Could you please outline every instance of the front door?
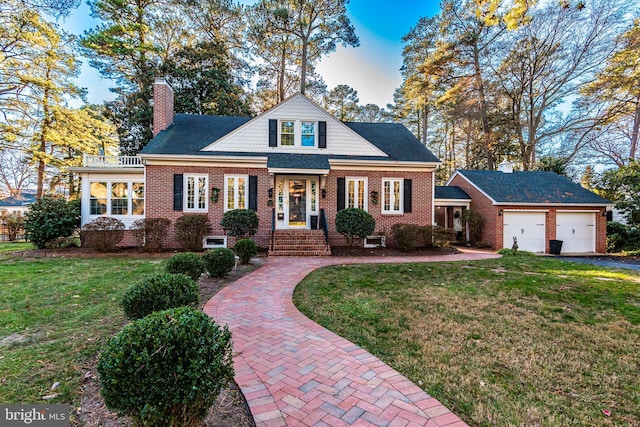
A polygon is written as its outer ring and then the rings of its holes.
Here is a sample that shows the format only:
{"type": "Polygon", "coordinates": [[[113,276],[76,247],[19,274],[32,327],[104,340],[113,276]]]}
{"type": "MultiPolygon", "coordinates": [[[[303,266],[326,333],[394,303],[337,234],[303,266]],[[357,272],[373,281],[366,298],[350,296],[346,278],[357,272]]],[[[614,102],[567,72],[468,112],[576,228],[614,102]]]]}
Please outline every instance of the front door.
{"type": "Polygon", "coordinates": [[[288,227],[307,227],[307,179],[301,178],[288,179],[288,213],[287,217],[288,223],[288,227]]]}
{"type": "Polygon", "coordinates": [[[319,210],[318,205],[319,181],[319,177],[315,176],[290,176],[280,175],[276,177],[276,228],[280,229],[293,228],[309,228],[312,222],[311,218],[318,215],[319,210]]]}

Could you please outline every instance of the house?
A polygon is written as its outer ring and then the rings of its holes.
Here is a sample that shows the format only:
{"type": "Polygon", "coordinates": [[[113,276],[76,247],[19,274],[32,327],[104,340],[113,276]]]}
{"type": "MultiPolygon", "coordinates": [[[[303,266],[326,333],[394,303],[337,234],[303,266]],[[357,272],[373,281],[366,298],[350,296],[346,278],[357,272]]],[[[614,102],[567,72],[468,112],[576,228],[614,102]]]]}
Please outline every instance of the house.
{"type": "Polygon", "coordinates": [[[484,219],[484,223],[481,240],[488,242],[494,248],[511,248],[516,237],[519,249],[540,253],[551,253],[550,241],[557,240],[562,241],[562,253],[606,253],[606,233],[607,211],[612,208],[612,203],[589,191],[577,184],[553,172],[535,171],[513,171],[512,164],[506,163],[501,164],[498,171],[458,170],[452,175],[447,184],[461,188],[471,197],[470,208],[480,213],[484,219]]]}
{"type": "Polygon", "coordinates": [[[29,206],[35,202],[36,196],[35,194],[22,192],[19,195],[6,197],[0,199],[0,216],[4,216],[14,214],[24,215],[29,208],[29,206]]]}
{"type": "MultiPolygon", "coordinates": [[[[434,220],[434,171],[440,161],[402,125],[389,123],[342,123],[302,94],[296,94],[255,118],[173,114],[173,90],[164,79],[156,79],[154,86],[154,137],[136,157],[86,156],[84,167],[74,169],[82,176],[82,225],[102,215],[115,216],[129,226],[137,219],[148,217],[168,218],[174,223],[183,213],[207,214],[213,227],[205,242],[206,247],[227,244],[220,222],[225,211],[241,208],[253,209],[259,217],[259,227],[255,239],[258,245],[284,255],[325,254],[329,245],[343,245],[345,239],[334,230],[336,213],[347,206],[365,209],[375,218],[378,231],[389,230],[394,223],[432,224],[434,220]]],[[[165,247],[178,247],[175,232],[171,229],[165,247]]]]}

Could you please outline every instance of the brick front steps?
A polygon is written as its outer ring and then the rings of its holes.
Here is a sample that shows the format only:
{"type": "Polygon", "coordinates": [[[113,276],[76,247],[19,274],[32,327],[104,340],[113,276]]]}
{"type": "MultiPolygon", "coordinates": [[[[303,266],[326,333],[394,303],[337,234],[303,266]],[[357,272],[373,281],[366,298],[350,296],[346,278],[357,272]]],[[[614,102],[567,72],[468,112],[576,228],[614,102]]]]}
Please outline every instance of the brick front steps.
{"type": "Polygon", "coordinates": [[[302,229],[300,230],[274,230],[273,242],[269,249],[269,256],[331,256],[331,248],[326,244],[323,230],[312,230],[302,229]]]}

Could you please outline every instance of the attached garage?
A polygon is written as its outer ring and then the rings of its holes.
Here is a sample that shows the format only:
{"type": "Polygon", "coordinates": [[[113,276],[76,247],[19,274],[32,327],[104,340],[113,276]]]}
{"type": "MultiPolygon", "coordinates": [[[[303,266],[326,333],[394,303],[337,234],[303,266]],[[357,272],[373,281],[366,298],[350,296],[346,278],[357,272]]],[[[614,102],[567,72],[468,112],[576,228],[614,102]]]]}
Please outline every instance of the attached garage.
{"type": "Polygon", "coordinates": [[[519,250],[542,253],[545,253],[546,243],[545,239],[546,233],[546,212],[542,211],[505,211],[503,214],[503,247],[509,248],[513,247],[514,237],[516,238],[519,250]]]}
{"type": "Polygon", "coordinates": [[[566,212],[558,211],[556,215],[556,239],[562,241],[562,253],[594,253],[596,250],[596,221],[597,219],[596,212],[566,212]]]}

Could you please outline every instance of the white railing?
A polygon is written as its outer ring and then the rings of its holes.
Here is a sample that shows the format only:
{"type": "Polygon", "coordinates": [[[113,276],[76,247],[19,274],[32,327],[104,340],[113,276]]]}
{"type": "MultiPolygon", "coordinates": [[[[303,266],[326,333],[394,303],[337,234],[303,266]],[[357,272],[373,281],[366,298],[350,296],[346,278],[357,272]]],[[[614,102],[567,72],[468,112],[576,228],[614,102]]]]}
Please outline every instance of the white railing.
{"type": "Polygon", "coordinates": [[[84,154],[84,166],[87,167],[121,168],[134,167],[143,167],[143,165],[140,158],[136,156],[110,156],[90,155],[84,154]]]}

